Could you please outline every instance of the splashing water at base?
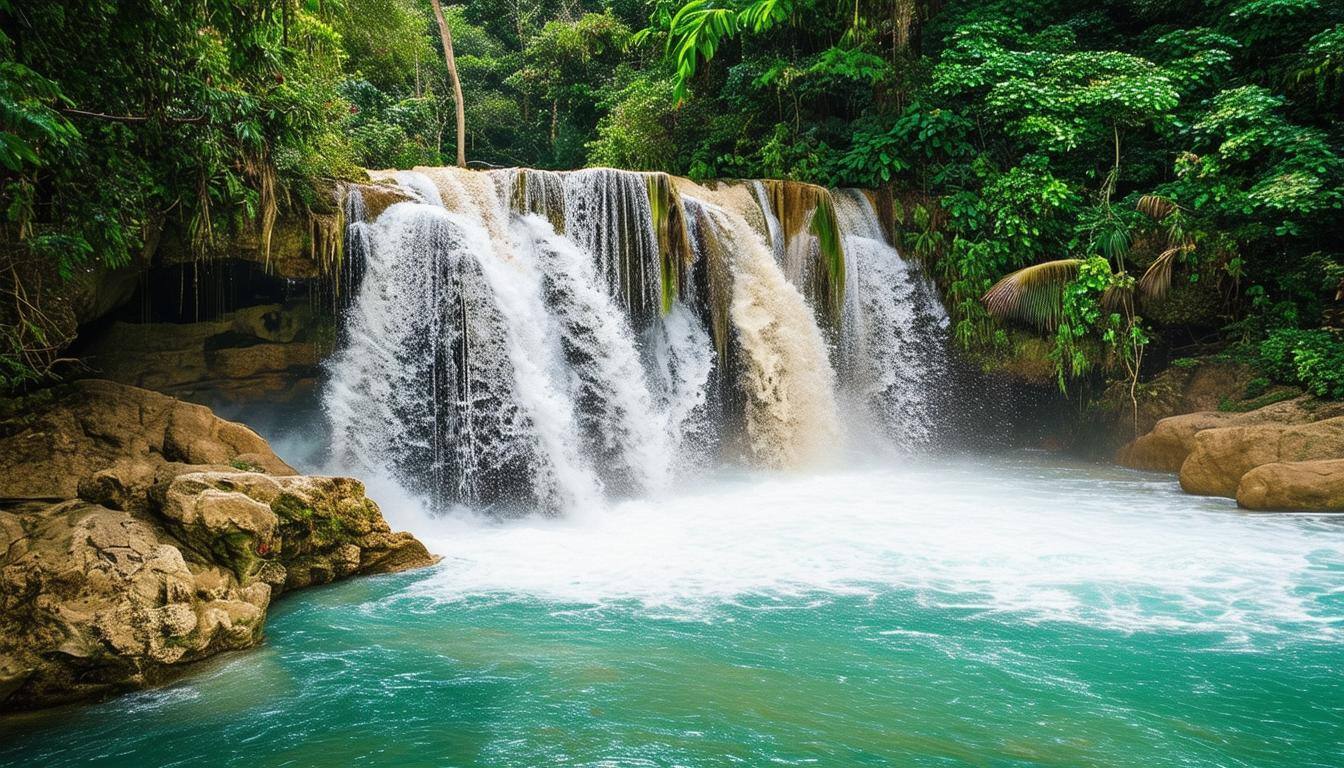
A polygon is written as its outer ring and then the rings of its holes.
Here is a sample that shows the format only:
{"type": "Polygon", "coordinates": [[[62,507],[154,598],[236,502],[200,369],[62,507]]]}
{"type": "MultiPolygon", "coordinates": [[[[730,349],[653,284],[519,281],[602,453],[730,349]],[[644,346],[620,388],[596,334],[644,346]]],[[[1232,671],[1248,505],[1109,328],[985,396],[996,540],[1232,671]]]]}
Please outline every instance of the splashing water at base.
{"type": "Polygon", "coordinates": [[[721,473],[671,498],[622,502],[608,513],[501,522],[462,516],[427,520],[373,486],[394,526],[409,526],[446,558],[436,569],[306,591],[277,603],[261,650],[224,658],[175,685],[90,707],[0,721],[0,764],[59,766],[454,766],[458,767],[809,765],[1336,768],[1344,751],[1338,726],[1344,683],[1344,521],[1323,516],[1239,514],[1228,501],[1185,496],[1166,478],[1017,455],[850,469],[764,481],[756,474],[721,473]]]}

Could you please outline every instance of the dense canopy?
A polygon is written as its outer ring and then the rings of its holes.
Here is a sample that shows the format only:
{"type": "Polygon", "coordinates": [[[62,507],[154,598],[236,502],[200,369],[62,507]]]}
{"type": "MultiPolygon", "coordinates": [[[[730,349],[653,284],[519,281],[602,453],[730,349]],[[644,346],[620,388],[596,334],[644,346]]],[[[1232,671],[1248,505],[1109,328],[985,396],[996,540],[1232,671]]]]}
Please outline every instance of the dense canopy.
{"type": "MultiPolygon", "coordinates": [[[[474,0],[445,8],[465,94],[467,157],[472,164],[566,168],[600,164],[707,177],[783,177],[832,185],[892,189],[902,247],[921,258],[941,283],[962,346],[992,353],[1009,349],[1014,317],[1053,333],[1061,382],[1107,363],[1110,371],[1135,372],[1150,340],[1172,349],[1210,343],[1259,360],[1274,376],[1337,396],[1344,395],[1344,355],[1338,333],[1323,329],[1344,279],[1344,7],[1325,0],[1059,0],[824,2],[817,0],[474,0]],[[1011,276],[1017,290],[984,296],[999,279],[1026,266],[1066,263],[1011,276]]],[[[66,276],[82,264],[123,264],[167,227],[179,227],[202,254],[236,229],[327,206],[323,182],[357,177],[364,168],[451,163],[455,143],[453,102],[429,0],[139,0],[0,2],[0,153],[6,297],[2,374],[10,384],[32,373],[24,349],[42,344],[41,320],[23,309],[23,274],[49,267],[66,276]]]]}

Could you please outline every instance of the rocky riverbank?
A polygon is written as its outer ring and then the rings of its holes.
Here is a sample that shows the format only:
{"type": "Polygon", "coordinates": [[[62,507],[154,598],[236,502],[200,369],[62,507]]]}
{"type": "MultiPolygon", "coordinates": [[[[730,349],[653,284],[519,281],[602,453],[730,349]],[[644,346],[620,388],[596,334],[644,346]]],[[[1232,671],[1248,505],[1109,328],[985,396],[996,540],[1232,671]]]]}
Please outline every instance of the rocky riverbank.
{"type": "Polygon", "coordinates": [[[432,564],[435,560],[411,534],[392,532],[361,483],[350,478],[299,476],[251,429],[216,417],[208,409],[150,391],[99,380],[86,380],[0,403],[0,685],[0,710],[34,708],[95,697],[164,681],[183,666],[221,652],[251,647],[261,641],[267,607],[282,592],[358,574],[388,573],[432,564]]]}
{"type": "Polygon", "coordinates": [[[1115,457],[1120,464],[1137,469],[1177,473],[1183,489],[1188,493],[1235,498],[1243,508],[1262,510],[1344,511],[1344,402],[1321,400],[1285,389],[1250,400],[1238,400],[1243,388],[1228,366],[1192,366],[1176,375],[1164,374],[1152,388],[1162,395],[1141,412],[1144,425],[1151,423],[1149,430],[1121,447],[1115,457]],[[1171,408],[1176,414],[1154,419],[1153,412],[1161,407],[1171,408]],[[1204,405],[1204,409],[1190,409],[1191,403],[1204,405]]]}

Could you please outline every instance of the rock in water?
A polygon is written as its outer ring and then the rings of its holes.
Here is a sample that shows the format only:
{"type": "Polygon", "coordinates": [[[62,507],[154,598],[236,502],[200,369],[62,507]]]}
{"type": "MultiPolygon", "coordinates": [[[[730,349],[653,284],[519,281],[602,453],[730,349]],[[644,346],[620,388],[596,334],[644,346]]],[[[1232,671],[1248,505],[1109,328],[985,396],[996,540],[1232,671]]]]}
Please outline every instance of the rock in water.
{"type": "Polygon", "coordinates": [[[1130,468],[1150,471],[1179,472],[1193,445],[1195,435],[1203,430],[1236,424],[1243,414],[1203,411],[1164,418],[1158,421],[1150,432],[1137,438],[1119,450],[1117,454],[1117,462],[1130,468]]]}
{"type": "Polygon", "coordinates": [[[1188,493],[1234,497],[1238,495],[1238,487],[1244,475],[1257,467],[1273,463],[1310,461],[1344,457],[1344,416],[1310,423],[1293,425],[1269,424],[1227,427],[1203,430],[1195,435],[1190,453],[1182,465],[1179,477],[1182,488],[1188,493]]]}
{"type": "Polygon", "coordinates": [[[209,410],[131,387],[90,380],[8,404],[0,424],[0,592],[0,709],[27,709],[83,699],[163,681],[182,665],[259,642],[269,602],[281,592],[359,574],[394,572],[431,564],[435,559],[409,533],[393,533],[360,482],[350,478],[296,476],[251,429],[215,417],[209,410]]]}
{"type": "Polygon", "coordinates": [[[1279,462],[1262,465],[1247,472],[1240,480],[1237,491],[1237,503],[1244,508],[1262,510],[1311,511],[1331,511],[1344,512],[1344,458],[1340,459],[1294,462],[1279,462]]]}

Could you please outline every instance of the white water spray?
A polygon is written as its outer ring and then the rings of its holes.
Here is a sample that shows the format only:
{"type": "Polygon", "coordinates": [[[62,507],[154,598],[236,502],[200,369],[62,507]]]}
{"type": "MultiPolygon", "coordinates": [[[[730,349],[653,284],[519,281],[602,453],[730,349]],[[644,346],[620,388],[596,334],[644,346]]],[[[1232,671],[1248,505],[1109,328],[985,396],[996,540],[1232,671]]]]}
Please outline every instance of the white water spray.
{"type": "Polygon", "coordinates": [[[861,414],[861,422],[880,424],[897,447],[907,451],[926,445],[934,438],[939,392],[947,386],[947,363],[944,337],[947,315],[928,282],[886,241],[872,203],[858,190],[844,190],[834,195],[836,215],[841,230],[846,258],[846,295],[839,352],[840,366],[849,372],[845,388],[861,414]]]}
{"type": "Polygon", "coordinates": [[[836,194],[836,213],[849,263],[845,310],[833,352],[787,266],[793,260],[801,281],[818,255],[814,236],[797,236],[790,250],[761,184],[702,187],[680,180],[655,223],[648,176],[603,168],[567,173],[517,170],[480,173],[448,167],[377,173],[378,180],[394,183],[416,202],[393,204],[373,222],[352,221],[349,239],[363,253],[362,281],[351,302],[324,399],[333,429],[335,469],[377,469],[435,506],[505,504],[561,511],[597,506],[607,491],[637,496],[669,488],[678,473],[706,464],[724,446],[741,447],[746,458],[770,468],[806,465],[833,455],[843,436],[837,395],[860,404],[852,421],[884,423],[884,437],[906,447],[927,443],[933,431],[931,388],[942,368],[938,306],[926,284],[883,239],[874,207],[859,193],[836,194]]]}

